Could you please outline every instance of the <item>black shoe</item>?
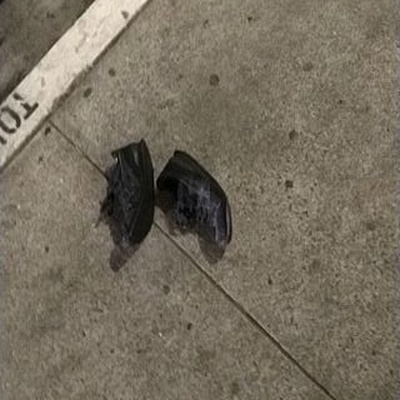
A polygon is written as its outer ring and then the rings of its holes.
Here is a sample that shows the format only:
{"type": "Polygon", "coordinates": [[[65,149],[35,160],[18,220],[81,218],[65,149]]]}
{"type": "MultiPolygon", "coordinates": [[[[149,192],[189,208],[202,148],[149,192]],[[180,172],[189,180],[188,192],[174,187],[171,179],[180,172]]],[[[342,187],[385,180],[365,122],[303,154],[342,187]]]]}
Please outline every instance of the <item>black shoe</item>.
{"type": "Polygon", "coordinates": [[[173,218],[178,226],[184,229],[194,230],[204,239],[223,251],[232,239],[232,224],[230,207],[226,195],[223,190],[213,177],[195,160],[184,151],[176,151],[169,161],[157,180],[157,187],[160,195],[167,204],[163,211],[172,211],[173,218]]]}
{"type": "Polygon", "coordinates": [[[112,152],[112,156],[117,161],[110,171],[109,178],[107,196],[102,205],[101,214],[109,220],[112,234],[114,241],[117,245],[131,244],[132,245],[138,244],[144,240],[151,228],[154,217],[154,176],[153,167],[149,151],[144,140],[142,140],[138,143],[133,143],[125,147],[119,149],[112,152]]]}

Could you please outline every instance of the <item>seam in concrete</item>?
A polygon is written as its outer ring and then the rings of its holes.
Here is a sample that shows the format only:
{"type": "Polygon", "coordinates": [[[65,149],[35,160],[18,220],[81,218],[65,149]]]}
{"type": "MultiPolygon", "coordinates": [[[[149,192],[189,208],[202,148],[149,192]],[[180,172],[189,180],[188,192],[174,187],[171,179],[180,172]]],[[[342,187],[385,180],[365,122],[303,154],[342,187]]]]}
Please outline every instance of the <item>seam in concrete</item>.
{"type": "Polygon", "coordinates": [[[86,154],[82,148],[78,145],[67,135],[52,121],[50,120],[49,119],[48,124],[52,126],[56,132],[62,136],[68,143],[80,153],[82,157],[86,159],[86,161],[92,165],[100,174],[106,178],[106,175],[102,169],[86,154]]]}
{"type": "Polygon", "coordinates": [[[328,389],[323,386],[312,374],[305,369],[295,357],[291,355],[289,351],[269,332],[262,325],[251,313],[246,310],[242,304],[238,302],[235,298],[206,271],[187,250],[176,241],[156,222],[154,222],[154,226],[162,232],[172,244],[173,244],[186,256],[212,285],[227,298],[232,305],[243,315],[245,319],[249,322],[261,333],[272,342],[275,347],[285,356],[285,358],[295,365],[301,372],[332,400],[337,400],[337,398],[333,396],[328,389]]]}
{"type": "Polygon", "coordinates": [[[109,49],[150,0],[96,0],[61,38],[54,45],[34,68],[0,106],[0,172],[24,147],[35,134],[54,109],[68,94],[77,80],[92,67],[104,52],[109,49]]]}
{"type": "MultiPolygon", "coordinates": [[[[242,316],[266,338],[271,342],[286,359],[297,367],[306,378],[307,378],[332,400],[339,400],[305,368],[301,364],[279,341],[279,340],[266,329],[262,325],[259,321],[221,285],[197,262],[193,256],[156,222],[154,221],[153,226],[161,232],[185,257],[189,259],[199,272],[227,299],[242,316]]],[[[86,152],[77,144],[61,129],[52,121],[48,121],[56,131],[59,134],[79,152],[102,176],[106,178],[106,174],[86,152]]]]}

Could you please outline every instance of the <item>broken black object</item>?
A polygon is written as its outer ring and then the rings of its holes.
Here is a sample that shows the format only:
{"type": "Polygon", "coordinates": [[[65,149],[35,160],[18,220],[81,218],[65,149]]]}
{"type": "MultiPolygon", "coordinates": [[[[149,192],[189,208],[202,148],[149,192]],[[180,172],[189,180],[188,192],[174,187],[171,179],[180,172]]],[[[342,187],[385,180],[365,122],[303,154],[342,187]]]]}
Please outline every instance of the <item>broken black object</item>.
{"type": "Polygon", "coordinates": [[[157,180],[158,193],[165,203],[164,208],[171,213],[176,224],[183,229],[195,229],[199,235],[209,243],[224,251],[232,237],[232,224],[230,207],[225,193],[216,180],[195,160],[189,155],[182,151],[176,151],[169,161],[157,180]]]}
{"type": "Polygon", "coordinates": [[[110,221],[112,229],[111,229],[114,240],[118,245],[128,243],[132,245],[142,242],[150,230],[154,217],[154,175],[152,163],[148,147],[143,139],[138,143],[133,143],[127,146],[114,151],[111,153],[116,162],[109,174],[107,195],[102,205],[101,213],[110,221]]]}

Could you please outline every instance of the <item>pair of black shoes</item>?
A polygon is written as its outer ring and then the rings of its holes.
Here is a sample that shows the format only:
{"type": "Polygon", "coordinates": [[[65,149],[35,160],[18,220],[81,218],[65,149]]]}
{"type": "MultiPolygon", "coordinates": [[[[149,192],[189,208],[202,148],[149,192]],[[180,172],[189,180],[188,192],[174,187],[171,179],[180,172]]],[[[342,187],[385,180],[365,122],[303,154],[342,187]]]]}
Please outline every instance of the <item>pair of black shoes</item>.
{"type": "Polygon", "coordinates": [[[114,241],[119,245],[138,245],[143,241],[149,232],[153,222],[156,202],[175,225],[184,231],[188,230],[196,233],[205,241],[222,253],[231,240],[232,234],[232,225],[230,207],[225,193],[215,179],[195,160],[189,155],[182,151],[176,151],[163,170],[157,180],[157,195],[155,194],[153,165],[146,142],[142,140],[138,143],[134,143],[114,151],[112,155],[116,162],[108,174],[108,189],[106,198],[102,205],[102,215],[106,217],[111,224],[114,241]]]}

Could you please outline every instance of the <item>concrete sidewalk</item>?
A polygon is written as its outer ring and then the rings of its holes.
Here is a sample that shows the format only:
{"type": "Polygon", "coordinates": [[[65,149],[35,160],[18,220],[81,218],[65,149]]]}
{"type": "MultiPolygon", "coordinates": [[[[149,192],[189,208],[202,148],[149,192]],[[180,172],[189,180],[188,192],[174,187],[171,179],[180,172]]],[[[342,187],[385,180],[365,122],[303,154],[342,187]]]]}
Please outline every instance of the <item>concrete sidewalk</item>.
{"type": "Polygon", "coordinates": [[[397,10],[391,1],[338,2],[257,0],[220,2],[213,0],[153,0],[83,81],[32,142],[0,175],[0,247],[2,256],[1,323],[1,398],[34,399],[330,399],[390,400],[398,398],[398,367],[396,311],[398,286],[396,257],[397,240],[396,170],[397,166],[395,90],[396,59],[394,38],[397,10]],[[234,239],[221,263],[210,265],[193,236],[170,236],[162,213],[157,211],[155,227],[138,252],[117,275],[108,267],[112,244],[107,227],[96,224],[106,185],[102,172],[110,163],[110,150],[143,137],[149,145],[158,174],[176,147],[190,152],[220,181],[232,203],[234,239]]]}

